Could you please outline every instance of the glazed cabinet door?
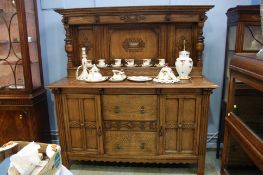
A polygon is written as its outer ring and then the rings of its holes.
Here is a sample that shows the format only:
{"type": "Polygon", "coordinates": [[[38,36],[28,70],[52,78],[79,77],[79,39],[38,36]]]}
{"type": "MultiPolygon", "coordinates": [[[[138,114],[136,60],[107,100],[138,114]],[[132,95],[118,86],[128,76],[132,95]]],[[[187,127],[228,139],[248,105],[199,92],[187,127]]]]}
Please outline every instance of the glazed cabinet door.
{"type": "Polygon", "coordinates": [[[161,145],[160,150],[161,154],[178,154],[197,155],[198,147],[198,125],[200,113],[201,98],[199,96],[189,95],[162,95],[160,101],[160,125],[159,132],[161,145]]]}
{"type": "Polygon", "coordinates": [[[96,95],[68,94],[63,97],[64,112],[65,122],[65,126],[67,141],[67,145],[68,151],[80,151],[99,154],[103,152],[102,145],[101,117],[100,108],[100,96],[96,95]]]}
{"type": "Polygon", "coordinates": [[[30,138],[27,113],[23,111],[0,111],[0,134],[1,132],[0,141],[0,145],[4,145],[2,144],[9,142],[7,141],[14,140],[29,141],[30,138]]]}

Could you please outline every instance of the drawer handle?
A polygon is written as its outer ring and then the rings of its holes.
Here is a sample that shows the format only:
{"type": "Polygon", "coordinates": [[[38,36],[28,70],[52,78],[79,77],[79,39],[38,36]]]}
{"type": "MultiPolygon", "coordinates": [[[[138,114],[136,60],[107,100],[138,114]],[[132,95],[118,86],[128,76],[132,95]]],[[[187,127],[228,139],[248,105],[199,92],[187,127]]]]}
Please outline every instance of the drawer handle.
{"type": "Polygon", "coordinates": [[[163,136],[164,134],[164,130],[163,126],[161,126],[159,132],[159,136],[163,136]]]}
{"type": "Polygon", "coordinates": [[[21,113],[19,116],[20,121],[22,118],[23,120],[23,115],[21,113]]]}
{"type": "Polygon", "coordinates": [[[116,147],[116,149],[120,150],[121,148],[120,144],[117,144],[116,147]]]}
{"type": "Polygon", "coordinates": [[[114,111],[116,113],[120,113],[120,107],[119,106],[115,106],[114,111]]]}
{"type": "Polygon", "coordinates": [[[101,127],[99,127],[97,132],[98,136],[102,136],[102,131],[101,127]]]}
{"type": "Polygon", "coordinates": [[[141,106],[139,110],[141,114],[144,114],[145,113],[145,109],[144,106],[141,106]]]}
{"type": "Polygon", "coordinates": [[[141,143],[140,145],[140,149],[144,149],[145,147],[145,143],[141,143]]]}
{"type": "Polygon", "coordinates": [[[80,126],[83,127],[84,127],[85,124],[84,123],[80,123],[80,126]]]}

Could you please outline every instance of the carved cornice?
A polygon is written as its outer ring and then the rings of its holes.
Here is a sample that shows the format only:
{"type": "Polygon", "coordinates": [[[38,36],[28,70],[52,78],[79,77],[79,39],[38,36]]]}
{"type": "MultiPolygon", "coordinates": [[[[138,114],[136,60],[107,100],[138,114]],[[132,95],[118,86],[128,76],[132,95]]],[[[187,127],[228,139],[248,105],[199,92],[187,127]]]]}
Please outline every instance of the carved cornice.
{"type": "Polygon", "coordinates": [[[155,121],[122,121],[104,121],[104,130],[123,130],[140,131],[156,131],[157,127],[157,122],[155,121]]]}

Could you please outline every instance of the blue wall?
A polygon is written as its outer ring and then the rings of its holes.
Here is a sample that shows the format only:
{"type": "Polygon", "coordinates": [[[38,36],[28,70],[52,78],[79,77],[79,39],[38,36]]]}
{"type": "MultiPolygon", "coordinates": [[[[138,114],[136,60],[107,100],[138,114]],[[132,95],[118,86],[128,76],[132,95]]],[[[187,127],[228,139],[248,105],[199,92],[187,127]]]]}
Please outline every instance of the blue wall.
{"type": "MultiPolygon", "coordinates": [[[[205,48],[203,56],[204,62],[204,68],[203,73],[206,77],[214,82],[221,87],[222,87],[225,51],[226,27],[226,16],[225,14],[228,8],[238,5],[244,5],[259,4],[261,0],[200,0],[196,1],[188,0],[153,0],[149,1],[145,0],[69,0],[38,0],[41,42],[42,56],[45,86],[66,76],[66,54],[64,50],[64,31],[60,16],[53,11],[54,8],[67,8],[90,7],[113,6],[154,5],[214,5],[215,7],[207,13],[208,19],[205,24],[204,28],[205,48]]],[[[210,136],[216,133],[218,129],[219,116],[220,112],[220,104],[222,88],[220,88],[216,89],[211,97],[209,121],[209,127],[208,132],[210,136]]],[[[56,134],[56,120],[54,108],[54,101],[52,96],[49,91],[48,99],[49,101],[49,110],[52,134],[56,134]]]]}

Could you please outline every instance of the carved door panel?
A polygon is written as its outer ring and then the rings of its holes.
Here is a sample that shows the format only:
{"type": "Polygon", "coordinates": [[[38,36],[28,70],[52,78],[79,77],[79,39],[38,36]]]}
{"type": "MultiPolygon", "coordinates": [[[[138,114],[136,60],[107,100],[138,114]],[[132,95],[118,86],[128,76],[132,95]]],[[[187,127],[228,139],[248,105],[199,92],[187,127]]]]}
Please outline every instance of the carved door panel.
{"type": "Polygon", "coordinates": [[[201,104],[201,98],[197,96],[186,95],[182,96],[176,95],[162,95],[160,102],[160,128],[159,132],[161,145],[160,150],[160,154],[192,154],[197,155],[198,135],[198,127],[200,111],[198,110],[201,104]]]}
{"type": "Polygon", "coordinates": [[[30,137],[28,123],[28,117],[25,112],[19,111],[0,111],[0,134],[1,132],[0,141],[0,145],[2,145],[7,142],[11,140],[20,140],[29,141],[30,137]]]}
{"type": "Polygon", "coordinates": [[[100,105],[100,97],[95,95],[81,95],[72,94],[64,96],[64,102],[65,118],[66,122],[65,127],[67,139],[67,146],[70,151],[82,151],[94,153],[103,153],[102,144],[101,120],[100,105]]]}

